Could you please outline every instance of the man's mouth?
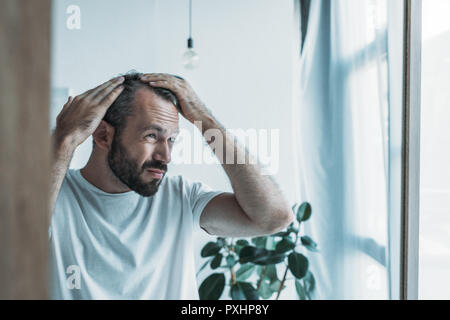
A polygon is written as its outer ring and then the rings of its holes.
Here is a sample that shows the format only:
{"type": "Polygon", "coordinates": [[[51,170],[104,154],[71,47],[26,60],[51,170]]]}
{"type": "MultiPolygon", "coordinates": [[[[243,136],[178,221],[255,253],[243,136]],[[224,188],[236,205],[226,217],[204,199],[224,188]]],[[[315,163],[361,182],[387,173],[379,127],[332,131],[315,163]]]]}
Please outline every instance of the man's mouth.
{"type": "Polygon", "coordinates": [[[163,177],[164,171],[158,169],[150,168],[145,171],[149,172],[152,176],[153,177],[159,179],[161,179],[163,177]]]}

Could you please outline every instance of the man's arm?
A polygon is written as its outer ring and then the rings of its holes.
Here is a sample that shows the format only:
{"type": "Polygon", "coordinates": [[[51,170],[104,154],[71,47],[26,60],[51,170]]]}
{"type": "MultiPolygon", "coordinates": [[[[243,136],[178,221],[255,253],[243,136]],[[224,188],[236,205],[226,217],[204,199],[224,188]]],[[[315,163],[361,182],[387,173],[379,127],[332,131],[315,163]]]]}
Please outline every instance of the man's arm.
{"type": "Polygon", "coordinates": [[[123,77],[119,77],[108,81],[74,98],[70,97],[64,106],[57,118],[56,127],[52,135],[53,149],[53,159],[51,177],[50,202],[50,221],[60,189],[75,149],[93,133],[100,123],[106,112],[109,107],[121,93],[124,88],[119,85],[124,81],[123,77]]]}
{"type": "Polygon", "coordinates": [[[216,155],[219,151],[219,158],[232,186],[234,193],[221,194],[210,201],[205,208],[200,221],[201,225],[208,233],[216,235],[240,237],[248,237],[271,234],[283,229],[292,222],[293,216],[290,207],[279,188],[271,176],[262,174],[261,168],[255,160],[251,161],[251,156],[247,150],[240,145],[235,137],[231,134],[208,112],[198,118],[201,124],[202,134],[211,129],[219,130],[223,138],[223,150],[213,149],[216,155]],[[235,156],[231,164],[225,162],[227,152],[235,156]],[[245,159],[245,164],[238,164],[238,159],[245,159]]]}
{"type": "Polygon", "coordinates": [[[194,124],[201,124],[202,135],[209,129],[219,130],[223,138],[223,150],[212,149],[216,153],[221,152],[219,158],[226,173],[230,180],[234,193],[225,193],[217,196],[210,201],[204,209],[200,219],[200,226],[212,235],[249,237],[274,233],[284,228],[292,221],[294,217],[289,205],[276,184],[271,177],[261,173],[261,167],[254,162],[250,162],[250,155],[236,140],[212,115],[200,100],[186,81],[166,74],[146,74],[141,80],[148,83],[152,86],[165,88],[171,90],[177,97],[184,117],[194,124]],[[226,152],[233,152],[234,160],[232,164],[226,164],[226,152]],[[244,155],[245,164],[237,164],[236,159],[241,159],[244,155]]]}
{"type": "Polygon", "coordinates": [[[53,150],[53,159],[51,175],[50,196],[50,218],[55,206],[56,200],[58,196],[60,189],[68,168],[73,155],[74,149],[67,139],[63,142],[56,131],[52,134],[53,150]]]}

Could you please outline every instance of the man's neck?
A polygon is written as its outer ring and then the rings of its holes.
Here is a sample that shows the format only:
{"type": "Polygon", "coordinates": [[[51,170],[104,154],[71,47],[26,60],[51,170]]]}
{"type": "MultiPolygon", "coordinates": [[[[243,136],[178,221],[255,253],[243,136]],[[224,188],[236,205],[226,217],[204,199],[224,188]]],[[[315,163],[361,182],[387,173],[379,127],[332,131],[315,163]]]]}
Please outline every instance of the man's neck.
{"type": "Polygon", "coordinates": [[[105,157],[104,159],[97,155],[93,153],[85,167],[80,170],[82,176],[90,183],[99,189],[107,193],[123,193],[131,190],[126,186],[114,175],[109,166],[105,157]]]}

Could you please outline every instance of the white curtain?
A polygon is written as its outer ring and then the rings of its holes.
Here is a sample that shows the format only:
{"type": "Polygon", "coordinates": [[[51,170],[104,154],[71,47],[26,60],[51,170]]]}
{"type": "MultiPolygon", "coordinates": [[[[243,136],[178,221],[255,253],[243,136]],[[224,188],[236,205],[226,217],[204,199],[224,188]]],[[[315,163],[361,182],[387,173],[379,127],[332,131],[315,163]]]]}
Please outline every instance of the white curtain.
{"type": "Polygon", "coordinates": [[[389,276],[387,256],[389,241],[388,196],[389,174],[389,114],[387,36],[387,0],[311,0],[308,29],[302,55],[299,57],[294,81],[295,103],[293,110],[293,122],[295,137],[294,150],[298,181],[298,198],[311,203],[314,215],[304,226],[304,232],[319,243],[320,253],[307,253],[318,285],[314,299],[386,299],[390,297],[389,276]]]}

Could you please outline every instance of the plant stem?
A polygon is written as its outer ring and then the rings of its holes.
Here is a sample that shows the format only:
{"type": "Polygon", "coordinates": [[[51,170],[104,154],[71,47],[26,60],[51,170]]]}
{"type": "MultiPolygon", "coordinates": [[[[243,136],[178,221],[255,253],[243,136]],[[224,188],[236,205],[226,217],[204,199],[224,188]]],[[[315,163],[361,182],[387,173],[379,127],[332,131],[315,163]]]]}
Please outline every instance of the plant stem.
{"type": "MultiPolygon", "coordinates": [[[[234,267],[232,266],[228,269],[230,269],[231,279],[231,286],[233,286],[236,282],[236,275],[234,271],[234,267]]],[[[231,242],[229,246],[227,244],[227,249],[229,254],[231,254],[231,252],[235,253],[233,242],[233,240],[231,240],[231,242]]]]}
{"type": "Polygon", "coordinates": [[[278,300],[284,284],[286,279],[288,269],[288,265],[287,265],[285,270],[283,278],[280,284],[280,286],[277,292],[277,295],[276,300],[278,300]]]}
{"type": "Polygon", "coordinates": [[[262,282],[265,275],[266,270],[266,266],[265,266],[263,267],[262,268],[260,278],[258,281],[256,290],[259,290],[260,287],[262,282]]]}
{"type": "Polygon", "coordinates": [[[234,271],[232,266],[231,268],[230,266],[231,278],[231,285],[234,285],[236,282],[236,276],[234,271]]]}
{"type": "MultiPolygon", "coordinates": [[[[277,292],[277,295],[276,300],[278,300],[281,292],[283,288],[284,284],[285,283],[288,270],[289,265],[287,263],[283,278],[280,284],[280,286],[277,292]]],[[[297,245],[298,239],[298,234],[300,231],[300,224],[299,222],[298,232],[296,234],[295,245],[297,245]]],[[[295,248],[295,246],[293,250],[294,252],[295,248]]]]}

